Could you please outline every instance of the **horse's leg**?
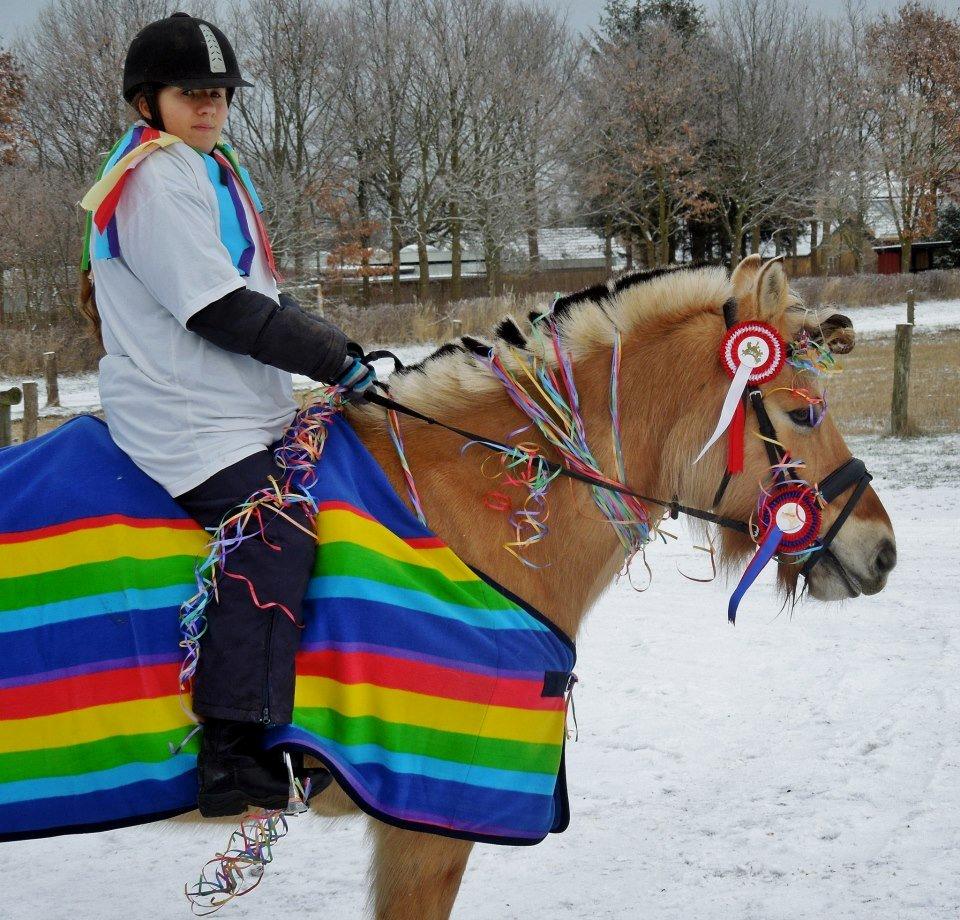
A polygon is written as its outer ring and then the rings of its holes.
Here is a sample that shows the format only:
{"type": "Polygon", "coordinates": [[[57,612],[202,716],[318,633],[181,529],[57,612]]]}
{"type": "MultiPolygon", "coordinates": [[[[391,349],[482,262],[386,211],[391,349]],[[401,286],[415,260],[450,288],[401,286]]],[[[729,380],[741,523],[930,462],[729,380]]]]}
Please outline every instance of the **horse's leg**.
{"type": "Polygon", "coordinates": [[[446,920],[450,916],[473,843],[398,829],[376,821],[370,821],[375,842],[373,869],[373,896],[376,920],[446,920]]]}

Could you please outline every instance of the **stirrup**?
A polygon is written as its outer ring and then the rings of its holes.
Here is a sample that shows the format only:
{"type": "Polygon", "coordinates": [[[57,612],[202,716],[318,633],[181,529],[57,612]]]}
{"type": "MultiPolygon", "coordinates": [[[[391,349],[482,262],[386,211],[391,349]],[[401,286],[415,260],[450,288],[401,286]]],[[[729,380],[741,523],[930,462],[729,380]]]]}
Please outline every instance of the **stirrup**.
{"type": "Polygon", "coordinates": [[[283,757],[287,770],[289,782],[288,802],[284,811],[284,815],[295,815],[304,813],[308,810],[307,799],[309,795],[310,781],[308,777],[305,788],[301,786],[294,773],[289,751],[283,751],[283,757]]]}

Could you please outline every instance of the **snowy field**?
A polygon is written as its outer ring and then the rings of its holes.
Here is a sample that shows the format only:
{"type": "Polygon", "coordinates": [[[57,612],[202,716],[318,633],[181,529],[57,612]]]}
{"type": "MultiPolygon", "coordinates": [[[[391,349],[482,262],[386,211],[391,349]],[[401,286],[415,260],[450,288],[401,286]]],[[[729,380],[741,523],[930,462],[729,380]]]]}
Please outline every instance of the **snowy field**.
{"type": "MultiPolygon", "coordinates": [[[[96,374],[61,376],[59,383],[61,408],[43,409],[46,399],[45,381],[37,376],[41,416],[69,416],[83,412],[94,412],[100,409],[96,374]]],[[[859,337],[870,338],[893,334],[897,323],[906,322],[906,305],[891,305],[878,307],[849,308],[844,311],[852,320],[859,337]]],[[[916,307],[916,333],[935,333],[944,329],[960,327],[960,300],[920,302],[916,307]]],[[[414,363],[430,353],[435,345],[405,345],[401,346],[388,346],[406,363],[414,363]]],[[[0,389],[22,385],[23,379],[0,376],[0,389]]],[[[295,376],[294,383],[297,390],[307,390],[312,384],[308,377],[295,376]]],[[[392,366],[389,361],[379,362],[378,369],[383,376],[387,375],[392,366]]],[[[22,418],[23,404],[12,407],[12,418],[22,418]]],[[[373,345],[370,350],[382,346],[373,345]]]]}
{"type": "MultiPolygon", "coordinates": [[[[453,916],[470,920],[505,920],[535,916],[667,920],[956,920],[960,912],[960,626],[960,435],[914,442],[855,438],[851,447],[868,462],[897,533],[900,562],[883,594],[838,605],[802,604],[793,617],[781,613],[768,576],[747,595],[734,629],[725,622],[726,585],[696,585],[678,574],[704,575],[704,559],[685,538],[650,553],[655,578],[648,592],[636,595],[625,583],[612,588],[589,618],[580,639],[576,704],[580,738],[567,749],[572,818],[570,830],[533,848],[476,847],[453,916]]],[[[158,824],[101,834],[2,845],[6,896],[0,900],[2,920],[118,920],[132,917],[164,920],[191,916],[182,889],[229,836],[225,826],[158,824]]],[[[308,816],[294,820],[259,890],[221,910],[221,918],[359,918],[365,916],[366,846],[360,821],[336,825],[308,816]]]]}

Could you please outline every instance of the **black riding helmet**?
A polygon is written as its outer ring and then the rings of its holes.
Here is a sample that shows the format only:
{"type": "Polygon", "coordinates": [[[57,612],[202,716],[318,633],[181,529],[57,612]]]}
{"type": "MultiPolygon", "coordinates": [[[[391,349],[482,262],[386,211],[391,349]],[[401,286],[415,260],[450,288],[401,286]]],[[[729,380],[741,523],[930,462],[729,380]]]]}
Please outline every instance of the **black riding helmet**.
{"type": "Polygon", "coordinates": [[[123,96],[131,105],[138,92],[144,92],[151,112],[153,127],[162,128],[156,101],[156,91],[159,86],[172,85],[187,89],[226,88],[231,99],[235,87],[254,85],[242,77],[235,53],[223,33],[212,23],[178,11],[167,18],[150,23],[137,34],[130,45],[124,65],[123,96]]]}

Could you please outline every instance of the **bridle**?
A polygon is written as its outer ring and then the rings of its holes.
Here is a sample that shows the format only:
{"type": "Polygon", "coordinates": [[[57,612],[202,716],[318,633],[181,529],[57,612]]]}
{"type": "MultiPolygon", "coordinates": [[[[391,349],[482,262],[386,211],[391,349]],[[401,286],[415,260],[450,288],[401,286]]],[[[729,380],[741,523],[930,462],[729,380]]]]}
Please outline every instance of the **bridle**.
{"type": "MultiPolygon", "coordinates": [[[[830,504],[853,486],[853,491],[826,533],[818,542],[801,567],[800,573],[806,580],[812,570],[829,553],[829,548],[845,522],[855,509],[872,479],[863,461],[852,456],[822,479],[817,486],[817,492],[823,504],[830,504]]],[[[744,400],[750,405],[757,420],[759,432],[765,448],[771,468],[775,471],[775,479],[797,481],[801,479],[795,467],[788,462],[788,455],[783,451],[776,430],[764,403],[762,391],[758,388],[751,388],[744,395],[744,400]]],[[[723,308],[725,325],[729,331],[737,321],[735,298],[726,301],[723,308]]],[[[717,507],[722,499],[732,475],[725,471],[713,500],[712,507],[717,507]]]]}
{"type": "MultiPolygon", "coordinates": [[[[862,460],[851,457],[825,477],[815,489],[822,504],[830,504],[853,486],[853,491],[826,533],[815,545],[803,564],[800,573],[806,580],[817,563],[830,553],[829,548],[845,522],[855,509],[872,478],[862,460]]],[[[549,476],[561,476],[665,508],[672,519],[682,514],[754,538],[756,528],[748,522],[719,515],[712,511],[681,504],[675,497],[669,501],[639,493],[622,484],[599,478],[566,467],[538,454],[534,459],[549,476]]],[[[742,397],[751,405],[774,475],[774,487],[778,480],[799,482],[801,477],[782,449],[759,388],[752,388],[742,397]]],[[[363,394],[366,400],[383,408],[441,428],[501,454],[517,455],[518,447],[448,424],[402,404],[381,392],[369,390],[363,394]]],[[[405,367],[397,355],[385,350],[377,350],[364,355],[362,361],[368,362],[384,358],[393,360],[397,371],[405,367]]],[[[724,305],[724,316],[728,329],[736,322],[735,300],[724,305]]],[[[729,473],[725,473],[714,497],[713,508],[720,503],[731,478],[729,473]]],[[[386,392],[386,385],[377,384],[386,392]]]]}

